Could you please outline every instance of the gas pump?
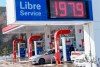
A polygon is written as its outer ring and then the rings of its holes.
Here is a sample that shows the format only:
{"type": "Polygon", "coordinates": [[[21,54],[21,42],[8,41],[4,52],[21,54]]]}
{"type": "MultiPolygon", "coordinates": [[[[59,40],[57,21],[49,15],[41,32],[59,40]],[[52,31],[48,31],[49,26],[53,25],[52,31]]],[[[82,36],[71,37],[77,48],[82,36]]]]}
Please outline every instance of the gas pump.
{"type": "Polygon", "coordinates": [[[73,50],[74,50],[74,45],[73,48],[73,49],[71,49],[71,48],[73,44],[73,41],[70,40],[73,40],[73,37],[63,37],[61,38],[62,40],[63,52],[63,57],[64,61],[71,61],[71,50],[73,50]]]}
{"type": "Polygon", "coordinates": [[[54,39],[55,47],[55,55],[56,63],[58,64],[62,63],[60,61],[60,53],[59,49],[60,41],[59,43],[60,37],[60,35],[63,34],[69,34],[70,32],[70,30],[58,30],[60,31],[56,31],[54,35],[54,39]]]}
{"type": "Polygon", "coordinates": [[[25,58],[26,56],[26,52],[25,43],[18,43],[18,57],[21,58],[25,58]]]}
{"type": "Polygon", "coordinates": [[[33,35],[35,36],[30,36],[28,40],[28,57],[32,57],[32,42],[37,39],[40,39],[42,37],[39,35],[33,35]]]}
{"type": "Polygon", "coordinates": [[[43,43],[45,42],[41,41],[34,41],[34,46],[35,50],[34,48],[35,52],[35,56],[36,55],[42,54],[41,53],[43,50],[43,43]]]}
{"type": "Polygon", "coordinates": [[[13,42],[13,57],[15,63],[17,60],[16,61],[17,57],[17,53],[16,48],[17,42],[23,42],[23,40],[21,39],[15,39],[13,42]]]}
{"type": "Polygon", "coordinates": [[[71,61],[70,54],[71,56],[70,46],[71,48],[71,42],[69,38],[67,38],[66,43],[66,51],[67,61],[71,61]]]}

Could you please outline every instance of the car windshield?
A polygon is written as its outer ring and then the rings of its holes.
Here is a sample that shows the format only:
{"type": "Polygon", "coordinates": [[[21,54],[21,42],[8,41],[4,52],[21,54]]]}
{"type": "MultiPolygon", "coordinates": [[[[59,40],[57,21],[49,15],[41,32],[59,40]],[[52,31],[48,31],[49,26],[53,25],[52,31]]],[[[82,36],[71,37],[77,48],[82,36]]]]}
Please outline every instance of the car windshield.
{"type": "Polygon", "coordinates": [[[41,54],[43,54],[47,53],[47,51],[42,51],[41,54]]]}
{"type": "MultiPolygon", "coordinates": [[[[55,50],[53,49],[49,50],[47,50],[46,52],[46,50],[41,52],[41,54],[47,54],[45,53],[50,54],[55,54],[55,50]]],[[[60,51],[61,52],[62,52],[61,48],[60,51]]]]}

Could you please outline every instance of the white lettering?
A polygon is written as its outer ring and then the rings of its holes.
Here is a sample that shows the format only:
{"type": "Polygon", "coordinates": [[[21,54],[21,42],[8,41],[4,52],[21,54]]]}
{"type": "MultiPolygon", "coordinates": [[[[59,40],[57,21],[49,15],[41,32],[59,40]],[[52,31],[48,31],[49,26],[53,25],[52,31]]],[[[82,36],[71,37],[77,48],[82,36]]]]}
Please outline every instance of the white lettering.
{"type": "Polygon", "coordinates": [[[20,0],[20,9],[24,9],[26,8],[22,7],[22,2],[20,0]]]}
{"type": "MultiPolygon", "coordinates": [[[[28,9],[32,9],[33,7],[33,5],[28,2],[27,4],[28,8],[28,9]]],[[[35,6],[35,5],[34,4],[34,6],[35,6]]]]}
{"type": "Polygon", "coordinates": [[[34,12],[36,11],[30,12],[26,12],[22,10],[20,12],[21,17],[22,16],[41,16],[41,12],[34,12]]]}
{"type": "Polygon", "coordinates": [[[41,9],[41,5],[39,4],[32,4],[29,2],[24,2],[24,3],[20,1],[20,9],[28,9],[32,10],[30,9],[39,10],[41,9]]]}
{"type": "Polygon", "coordinates": [[[24,15],[24,11],[22,9],[20,12],[21,17],[22,16],[24,15]]]}
{"type": "Polygon", "coordinates": [[[22,5],[25,5],[25,9],[28,9],[27,2],[24,2],[26,3],[22,5]]]}
{"type": "Polygon", "coordinates": [[[41,9],[41,5],[39,4],[37,4],[37,9],[40,10],[41,9]]]}

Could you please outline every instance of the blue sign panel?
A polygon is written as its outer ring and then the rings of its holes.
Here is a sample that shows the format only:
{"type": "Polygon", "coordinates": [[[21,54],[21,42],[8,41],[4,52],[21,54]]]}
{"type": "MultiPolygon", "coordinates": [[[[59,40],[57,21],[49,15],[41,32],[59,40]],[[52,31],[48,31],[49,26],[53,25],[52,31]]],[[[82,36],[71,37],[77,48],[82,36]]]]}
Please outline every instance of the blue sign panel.
{"type": "Polygon", "coordinates": [[[20,58],[25,58],[26,52],[24,47],[20,47],[20,58]]]}
{"type": "Polygon", "coordinates": [[[92,11],[92,4],[90,0],[89,1],[85,0],[15,0],[16,14],[16,21],[41,21],[44,20],[42,21],[54,20],[52,21],[57,20],[93,20],[92,11]]]}
{"type": "Polygon", "coordinates": [[[43,46],[38,46],[37,49],[37,54],[41,54],[42,51],[43,53],[43,46]]]}
{"type": "Polygon", "coordinates": [[[47,19],[47,8],[46,10],[47,6],[46,8],[46,2],[42,0],[15,0],[16,6],[16,20],[21,20],[28,21],[39,20],[43,20],[47,19]]]}

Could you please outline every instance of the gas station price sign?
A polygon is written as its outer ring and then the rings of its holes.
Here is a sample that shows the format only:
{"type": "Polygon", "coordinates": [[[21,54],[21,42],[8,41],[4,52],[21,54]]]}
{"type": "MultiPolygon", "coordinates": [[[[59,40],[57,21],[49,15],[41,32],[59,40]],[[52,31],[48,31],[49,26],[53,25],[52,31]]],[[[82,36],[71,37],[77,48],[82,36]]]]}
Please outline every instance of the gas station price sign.
{"type": "Polygon", "coordinates": [[[79,0],[80,1],[72,0],[73,1],[69,0],[68,1],[66,0],[50,0],[50,7],[49,5],[50,13],[50,18],[87,18],[89,13],[87,11],[87,7],[86,9],[87,6],[86,2],[79,0]]]}
{"type": "Polygon", "coordinates": [[[62,20],[60,21],[67,20],[93,20],[92,11],[92,5],[91,0],[15,0],[15,9],[16,13],[15,11],[16,15],[15,14],[16,18],[16,21],[55,21],[62,20]]]}

